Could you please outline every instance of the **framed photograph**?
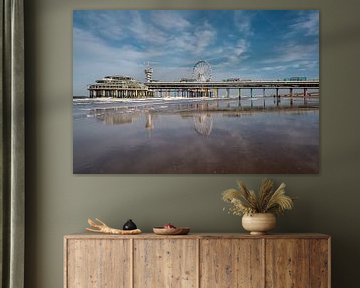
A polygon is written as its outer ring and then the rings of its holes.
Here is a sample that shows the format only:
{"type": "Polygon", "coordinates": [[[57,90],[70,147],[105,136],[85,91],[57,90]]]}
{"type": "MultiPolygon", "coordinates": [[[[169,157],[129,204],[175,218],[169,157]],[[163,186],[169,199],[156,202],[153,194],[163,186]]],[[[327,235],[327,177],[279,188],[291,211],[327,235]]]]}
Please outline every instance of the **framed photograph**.
{"type": "Polygon", "coordinates": [[[73,12],[73,173],[78,174],[232,174],[319,173],[319,110],[320,104],[319,81],[319,11],[314,10],[77,10],[73,12]]]}

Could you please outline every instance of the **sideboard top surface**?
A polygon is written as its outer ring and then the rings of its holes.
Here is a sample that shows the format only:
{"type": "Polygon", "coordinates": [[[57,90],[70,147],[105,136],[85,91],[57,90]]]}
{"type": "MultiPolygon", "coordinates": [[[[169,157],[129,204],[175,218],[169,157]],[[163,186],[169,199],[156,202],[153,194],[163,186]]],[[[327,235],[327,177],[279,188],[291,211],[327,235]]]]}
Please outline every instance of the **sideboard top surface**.
{"type": "Polygon", "coordinates": [[[213,238],[220,239],[328,239],[331,237],[329,235],[317,233],[293,233],[279,234],[253,235],[248,234],[244,233],[190,233],[187,235],[157,235],[153,233],[144,233],[136,235],[118,235],[95,233],[91,233],[85,232],[83,233],[78,233],[66,235],[63,237],[66,239],[165,239],[163,238],[170,239],[172,238],[177,239],[209,239],[213,238]]]}

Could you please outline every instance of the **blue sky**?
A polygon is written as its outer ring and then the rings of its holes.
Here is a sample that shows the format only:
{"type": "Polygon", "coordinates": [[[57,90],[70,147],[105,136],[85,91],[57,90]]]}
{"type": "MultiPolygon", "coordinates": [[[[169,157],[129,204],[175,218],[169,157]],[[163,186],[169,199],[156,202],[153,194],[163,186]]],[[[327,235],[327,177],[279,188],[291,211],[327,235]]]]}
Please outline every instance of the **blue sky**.
{"type": "Polygon", "coordinates": [[[73,12],[73,95],[87,95],[86,86],[107,75],[128,75],[144,82],[144,63],[149,62],[154,70],[153,79],[171,81],[183,78],[192,78],[192,67],[199,60],[207,60],[212,66],[213,80],[222,80],[228,78],[257,79],[281,79],[293,76],[305,76],[309,78],[319,78],[319,11],[315,10],[149,10],[78,10],[73,12]]]}

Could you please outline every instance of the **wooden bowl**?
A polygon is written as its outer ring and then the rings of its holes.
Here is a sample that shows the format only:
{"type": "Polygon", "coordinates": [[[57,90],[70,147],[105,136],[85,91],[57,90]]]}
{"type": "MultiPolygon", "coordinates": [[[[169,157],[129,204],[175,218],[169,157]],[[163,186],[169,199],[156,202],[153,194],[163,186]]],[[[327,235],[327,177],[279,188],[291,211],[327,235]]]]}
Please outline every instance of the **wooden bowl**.
{"type": "Polygon", "coordinates": [[[153,230],[154,233],[158,235],[185,235],[189,233],[190,229],[189,227],[185,227],[169,228],[158,227],[154,227],[153,230]]]}

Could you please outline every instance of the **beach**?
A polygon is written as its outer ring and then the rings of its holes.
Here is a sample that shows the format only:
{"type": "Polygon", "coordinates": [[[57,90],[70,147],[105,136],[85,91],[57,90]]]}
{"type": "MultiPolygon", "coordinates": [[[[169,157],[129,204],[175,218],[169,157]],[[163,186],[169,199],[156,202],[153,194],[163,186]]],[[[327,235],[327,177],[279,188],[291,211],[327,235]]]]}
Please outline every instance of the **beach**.
{"type": "Polygon", "coordinates": [[[143,99],[83,98],[73,99],[73,150],[74,160],[73,173],[78,174],[218,174],[299,173],[319,173],[319,97],[265,97],[255,96],[229,99],[219,98],[147,98],[143,99]]]}

